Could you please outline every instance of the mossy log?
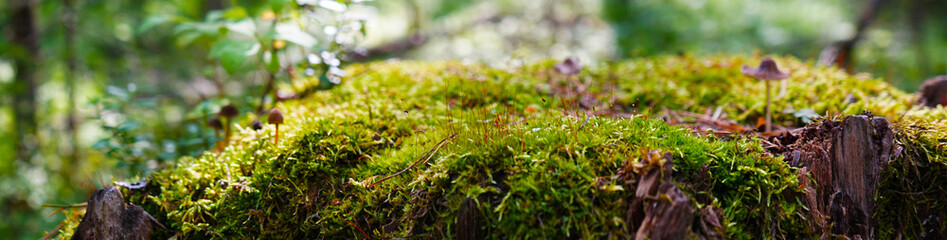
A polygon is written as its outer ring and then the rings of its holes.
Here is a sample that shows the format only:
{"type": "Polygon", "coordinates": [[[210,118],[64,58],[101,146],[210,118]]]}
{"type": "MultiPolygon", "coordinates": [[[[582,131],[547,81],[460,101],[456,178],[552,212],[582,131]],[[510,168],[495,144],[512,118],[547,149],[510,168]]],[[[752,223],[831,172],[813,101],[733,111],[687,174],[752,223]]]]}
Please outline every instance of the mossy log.
{"type": "MultiPolygon", "coordinates": [[[[223,151],[182,158],[149,177],[149,184],[141,189],[123,190],[128,202],[139,205],[181,238],[395,239],[570,239],[649,238],[808,239],[824,236],[844,236],[867,239],[926,239],[942,237],[947,230],[947,144],[947,110],[918,106],[916,97],[866,75],[849,75],[837,69],[816,67],[792,58],[774,58],[793,77],[778,85],[772,104],[775,129],[800,129],[774,139],[755,131],[757,120],[764,115],[762,83],[741,75],[739,66],[760,60],[724,56],[700,59],[687,56],[650,58],[583,68],[573,76],[557,72],[552,61],[508,70],[451,62],[382,62],[348,67],[349,77],[329,91],[316,91],[318,79],[293,81],[300,98],[277,103],[287,120],[279,127],[281,141],[274,143],[275,126],[256,129],[237,127],[232,141],[223,151]],[[858,116],[865,109],[887,120],[858,116]]],[[[79,221],[70,219],[61,234],[70,237],[79,221]]],[[[237,125],[250,124],[256,115],[235,118],[237,125]]],[[[158,231],[156,238],[168,238],[171,233],[158,231]]]]}

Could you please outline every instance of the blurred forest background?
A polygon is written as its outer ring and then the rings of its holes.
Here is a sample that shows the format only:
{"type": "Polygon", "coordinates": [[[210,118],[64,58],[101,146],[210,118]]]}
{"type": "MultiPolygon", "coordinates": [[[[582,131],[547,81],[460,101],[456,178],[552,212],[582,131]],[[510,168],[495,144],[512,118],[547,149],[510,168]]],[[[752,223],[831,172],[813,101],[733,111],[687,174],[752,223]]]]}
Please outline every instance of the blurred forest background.
{"type": "Polygon", "coordinates": [[[305,86],[331,87],[347,74],[341,69],[347,64],[393,58],[424,60],[456,60],[511,69],[540,60],[576,57],[584,64],[592,66],[622,59],[679,54],[699,56],[723,53],[740,54],[792,55],[816,62],[823,53],[841,52],[822,58],[847,63],[853,72],[870,72],[911,93],[926,78],[947,73],[947,2],[931,0],[713,0],[387,0],[383,1],[333,0],[159,0],[113,1],[94,0],[9,0],[0,2],[0,158],[0,237],[15,239],[35,239],[54,229],[63,217],[41,204],[64,204],[84,202],[91,190],[115,180],[134,179],[170,165],[178,157],[196,155],[212,147],[219,137],[204,123],[224,105],[234,104],[243,114],[235,120],[245,125],[251,121],[262,106],[278,99],[304,95],[305,86]]]}

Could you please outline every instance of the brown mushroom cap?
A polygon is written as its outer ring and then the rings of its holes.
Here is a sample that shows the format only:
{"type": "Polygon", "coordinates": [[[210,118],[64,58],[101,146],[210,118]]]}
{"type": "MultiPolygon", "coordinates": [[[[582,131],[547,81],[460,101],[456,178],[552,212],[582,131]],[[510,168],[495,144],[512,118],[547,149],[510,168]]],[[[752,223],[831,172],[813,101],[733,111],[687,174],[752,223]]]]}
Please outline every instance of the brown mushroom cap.
{"type": "Polygon", "coordinates": [[[279,109],[275,108],[269,112],[268,121],[268,123],[273,124],[282,124],[284,121],[283,114],[279,109]]]}
{"type": "Polygon", "coordinates": [[[780,71],[777,66],[774,60],[768,57],[763,59],[760,64],[757,68],[753,68],[746,65],[742,65],[741,71],[744,75],[749,76],[755,78],[759,80],[779,80],[784,79],[789,77],[789,75],[780,71]]]}
{"type": "Polygon", "coordinates": [[[258,130],[262,129],[263,125],[262,124],[259,120],[256,120],[252,121],[251,125],[250,125],[253,130],[258,130]]]}
{"type": "Polygon", "coordinates": [[[235,117],[239,114],[239,110],[232,104],[225,105],[227,106],[222,107],[219,113],[219,115],[220,115],[229,119],[235,117]]]}
{"type": "Polygon", "coordinates": [[[215,129],[220,130],[223,128],[223,125],[219,117],[215,116],[213,118],[209,120],[207,124],[211,127],[215,129]]]}
{"type": "Polygon", "coordinates": [[[579,64],[577,59],[571,57],[566,59],[562,62],[555,64],[554,67],[557,71],[563,74],[570,75],[574,75],[579,73],[584,67],[580,64],[579,64]]]}

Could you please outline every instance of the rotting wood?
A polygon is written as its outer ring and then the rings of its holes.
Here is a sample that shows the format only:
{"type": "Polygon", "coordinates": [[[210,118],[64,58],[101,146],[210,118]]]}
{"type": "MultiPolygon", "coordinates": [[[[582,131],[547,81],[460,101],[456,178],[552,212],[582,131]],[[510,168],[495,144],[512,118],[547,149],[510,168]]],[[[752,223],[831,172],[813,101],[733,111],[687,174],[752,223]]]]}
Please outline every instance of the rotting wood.
{"type": "Polygon", "coordinates": [[[72,238],[73,240],[86,239],[108,240],[117,239],[150,239],[155,226],[167,229],[153,217],[138,206],[125,204],[124,198],[119,190],[115,187],[110,186],[105,188],[99,189],[89,198],[86,212],[76,230],[72,238]]]}
{"type": "Polygon", "coordinates": [[[719,210],[708,206],[695,213],[695,209],[689,197],[680,190],[672,179],[672,173],[673,165],[671,152],[662,155],[651,152],[641,162],[647,166],[638,171],[641,175],[629,176],[633,171],[627,167],[619,172],[633,187],[634,197],[630,202],[626,215],[626,221],[629,233],[634,235],[636,239],[684,239],[690,237],[696,237],[702,239],[722,239],[722,235],[719,210]],[[690,227],[695,225],[696,229],[690,227]]]}
{"type": "Polygon", "coordinates": [[[483,217],[477,205],[477,201],[468,197],[461,204],[458,210],[456,221],[455,239],[462,240],[471,240],[482,239],[486,236],[484,230],[483,232],[484,222],[483,217]]]}
{"type": "Polygon", "coordinates": [[[811,209],[808,220],[814,231],[821,232],[823,237],[834,235],[841,235],[854,239],[875,239],[874,235],[876,223],[871,217],[875,207],[874,195],[879,182],[880,172],[889,161],[897,156],[901,148],[894,143],[894,133],[885,118],[860,115],[846,117],[842,122],[826,121],[817,126],[812,126],[773,138],[772,142],[781,143],[768,149],[775,154],[784,155],[786,160],[795,166],[802,167],[797,174],[800,179],[800,188],[807,190],[802,202],[811,209]]]}

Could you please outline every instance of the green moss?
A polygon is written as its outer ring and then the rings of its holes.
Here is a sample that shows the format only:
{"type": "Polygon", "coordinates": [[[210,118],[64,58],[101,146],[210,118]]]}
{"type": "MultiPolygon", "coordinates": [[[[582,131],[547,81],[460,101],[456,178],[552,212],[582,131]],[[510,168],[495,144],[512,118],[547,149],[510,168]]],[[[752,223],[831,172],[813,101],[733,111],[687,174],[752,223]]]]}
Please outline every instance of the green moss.
{"type": "Polygon", "coordinates": [[[932,233],[947,233],[947,221],[943,221],[947,214],[947,188],[947,121],[943,120],[944,112],[940,109],[934,111],[922,110],[912,116],[898,122],[897,139],[905,148],[900,157],[889,163],[887,168],[882,172],[882,177],[876,198],[878,205],[874,218],[878,220],[879,228],[878,236],[881,240],[901,237],[909,239],[922,239],[932,237],[932,233]]]}
{"type": "MultiPolygon", "coordinates": [[[[272,143],[273,125],[257,131],[239,127],[235,142],[219,153],[208,153],[196,158],[181,158],[174,167],[154,174],[145,191],[126,191],[129,201],[142,206],[169,227],[190,238],[356,238],[365,234],[375,238],[450,238],[454,232],[457,210],[465,198],[475,199],[491,238],[612,238],[629,234],[624,219],[632,193],[611,180],[625,161],[636,161],[649,150],[669,151],[674,157],[674,178],[688,195],[702,194],[689,185],[706,165],[712,206],[723,209],[726,236],[741,239],[765,236],[784,238],[813,237],[805,222],[794,168],[765,152],[757,138],[734,136],[729,140],[698,136],[690,130],[652,119],[646,111],[627,119],[590,117],[575,109],[575,98],[548,95],[550,90],[567,86],[566,81],[588,82],[587,94],[605,102],[613,98],[620,109],[631,112],[633,104],[701,112],[720,105],[731,118],[747,125],[763,114],[761,83],[740,75],[738,68],[747,60],[736,57],[721,57],[704,60],[664,56],[590,68],[574,78],[553,73],[552,61],[509,71],[456,63],[384,62],[349,67],[352,77],[330,91],[313,91],[305,98],[278,104],[286,115],[279,146],[272,143]],[[373,183],[399,171],[419,160],[423,163],[370,188],[373,183]],[[441,149],[435,145],[454,134],[441,149]]],[[[906,113],[914,119],[927,119],[910,106],[911,97],[880,81],[849,76],[836,70],[811,67],[795,59],[784,58],[777,61],[794,75],[783,96],[774,98],[777,121],[796,125],[800,120],[784,109],[812,109],[818,113],[854,114],[866,109],[891,119],[906,113]]],[[[904,127],[898,140],[913,143],[908,152],[934,154],[893,163],[882,185],[902,184],[895,181],[923,161],[930,174],[944,173],[943,132],[913,132],[904,127]]],[[[878,211],[877,218],[907,220],[911,215],[897,215],[894,207],[878,211]]],[[[944,179],[917,174],[911,188],[944,179]]],[[[878,198],[883,207],[894,206],[907,200],[878,198]]],[[[313,81],[299,81],[295,87],[304,90],[313,81]]],[[[896,227],[907,229],[918,224],[909,221],[896,227]]],[[[933,203],[931,210],[943,211],[943,204],[933,203]]],[[[939,122],[929,126],[941,128],[946,125],[939,122]]]]}
{"type": "MultiPolygon", "coordinates": [[[[755,123],[758,118],[764,116],[765,98],[763,83],[742,75],[739,71],[741,65],[757,66],[760,60],[726,56],[710,59],[694,59],[690,57],[667,57],[641,60],[611,65],[591,76],[596,79],[615,79],[622,91],[621,99],[626,107],[637,101],[647,104],[654,103],[656,108],[666,107],[670,109],[691,111],[700,113],[719,106],[731,118],[743,123],[755,123]]],[[[782,70],[791,73],[790,79],[773,84],[772,96],[773,122],[799,126],[801,120],[792,113],[804,109],[811,109],[816,113],[824,116],[860,114],[864,110],[869,110],[876,115],[894,118],[907,109],[912,97],[883,82],[865,75],[851,76],[836,68],[815,67],[813,62],[801,62],[793,58],[778,58],[777,62],[782,70]]]]}

